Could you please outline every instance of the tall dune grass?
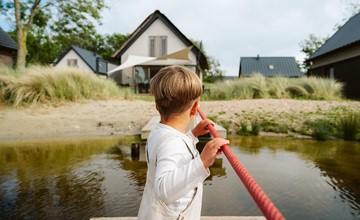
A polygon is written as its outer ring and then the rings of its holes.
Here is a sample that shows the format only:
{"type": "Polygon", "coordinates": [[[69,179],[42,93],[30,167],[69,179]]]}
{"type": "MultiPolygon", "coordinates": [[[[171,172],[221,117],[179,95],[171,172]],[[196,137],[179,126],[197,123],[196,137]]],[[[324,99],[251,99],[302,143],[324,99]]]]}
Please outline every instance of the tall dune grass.
{"type": "Polygon", "coordinates": [[[114,81],[97,77],[95,74],[88,73],[75,68],[59,68],[34,66],[20,71],[16,71],[6,68],[0,68],[0,102],[6,103],[16,106],[27,104],[40,103],[58,103],[62,101],[75,101],[83,99],[98,99],[121,98],[127,98],[131,93],[127,90],[119,88],[114,81]]]}
{"type": "Polygon", "coordinates": [[[204,100],[222,100],[243,99],[266,98],[274,98],[278,99],[285,98],[301,99],[322,100],[338,100],[342,99],[343,84],[333,79],[326,78],[312,77],[291,78],[281,77],[280,76],[269,78],[265,77],[261,74],[253,74],[252,76],[240,78],[234,81],[226,82],[221,82],[211,85],[204,86],[211,90],[203,96],[204,100]]]}

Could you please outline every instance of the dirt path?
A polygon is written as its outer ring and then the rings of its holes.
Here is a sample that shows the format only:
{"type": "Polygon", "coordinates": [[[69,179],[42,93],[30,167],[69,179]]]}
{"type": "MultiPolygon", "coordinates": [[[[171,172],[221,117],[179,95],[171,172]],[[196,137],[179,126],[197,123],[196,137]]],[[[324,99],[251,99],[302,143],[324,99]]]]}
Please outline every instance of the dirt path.
{"type": "MultiPolygon", "coordinates": [[[[109,101],[89,101],[81,103],[67,103],[58,107],[54,107],[43,105],[24,108],[15,108],[4,106],[0,106],[0,141],[11,140],[21,140],[49,138],[87,137],[94,136],[129,135],[140,134],[140,130],[148,121],[153,116],[158,114],[155,108],[155,104],[151,102],[136,100],[111,100],[109,101]]],[[[257,100],[219,101],[201,102],[200,106],[207,115],[220,115],[224,119],[231,120],[238,114],[243,114],[247,112],[253,113],[266,111],[279,112],[304,112],[325,111],[331,108],[342,107],[354,109],[360,112],[360,102],[354,102],[342,101],[338,102],[326,101],[316,101],[288,100],[282,99],[276,100],[261,99],[257,100]]]]}

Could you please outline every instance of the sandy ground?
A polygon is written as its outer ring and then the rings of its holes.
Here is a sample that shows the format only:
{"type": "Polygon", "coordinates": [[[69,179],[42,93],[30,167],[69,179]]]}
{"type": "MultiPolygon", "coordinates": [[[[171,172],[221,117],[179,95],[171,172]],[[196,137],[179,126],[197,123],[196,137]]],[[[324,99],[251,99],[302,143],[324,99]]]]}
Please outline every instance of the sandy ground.
{"type": "MultiPolygon", "coordinates": [[[[155,104],[151,102],[136,100],[111,100],[109,101],[88,101],[81,103],[67,103],[57,107],[49,106],[46,105],[16,108],[5,106],[0,106],[0,141],[25,140],[33,139],[54,138],[95,137],[95,136],[128,135],[140,134],[141,128],[154,116],[158,114],[155,108],[155,104]]],[[[360,102],[311,101],[295,100],[273,100],[261,99],[259,100],[218,101],[201,102],[200,106],[206,115],[215,115],[220,113],[223,118],[227,118],[231,120],[235,113],[240,114],[247,111],[255,112],[259,111],[290,112],[299,111],[306,112],[315,111],[318,109],[326,110],[332,107],[343,106],[354,109],[360,110],[360,102]]]]}

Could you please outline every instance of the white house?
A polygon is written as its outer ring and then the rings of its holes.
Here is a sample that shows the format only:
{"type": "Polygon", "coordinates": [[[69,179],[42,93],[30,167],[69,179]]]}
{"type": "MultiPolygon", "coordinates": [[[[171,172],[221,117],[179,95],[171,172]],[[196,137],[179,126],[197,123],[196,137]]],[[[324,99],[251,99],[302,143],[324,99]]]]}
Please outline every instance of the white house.
{"type": "Polygon", "coordinates": [[[115,80],[118,84],[123,85],[134,86],[138,92],[148,92],[148,84],[150,80],[162,67],[176,64],[188,67],[198,74],[199,77],[202,78],[202,71],[208,68],[207,60],[204,54],[183,34],[171,22],[168,18],[157,10],[146,18],[144,22],[137,28],[112,56],[120,62],[120,67],[108,72],[109,77],[115,80]]]}
{"type": "Polygon", "coordinates": [[[66,52],[64,53],[55,61],[54,66],[59,67],[76,67],[84,71],[95,73],[100,75],[107,76],[107,72],[117,67],[117,65],[111,63],[105,60],[99,55],[95,53],[79,47],[75,46],[70,46],[66,52]]]}

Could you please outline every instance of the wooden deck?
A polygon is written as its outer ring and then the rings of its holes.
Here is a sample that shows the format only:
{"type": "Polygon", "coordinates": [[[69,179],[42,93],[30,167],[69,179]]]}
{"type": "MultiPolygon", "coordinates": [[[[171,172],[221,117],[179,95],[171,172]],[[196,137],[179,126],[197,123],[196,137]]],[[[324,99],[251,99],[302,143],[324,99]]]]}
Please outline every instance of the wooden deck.
{"type": "MultiPolygon", "coordinates": [[[[266,220],[266,218],[262,216],[203,216],[202,215],[201,220],[266,220]]],[[[136,217],[100,217],[96,218],[92,218],[89,220],[135,220],[138,218],[136,217]]]]}
{"type": "MultiPolygon", "coordinates": [[[[148,137],[152,126],[155,122],[159,122],[160,120],[160,116],[153,116],[148,122],[141,130],[141,138],[142,140],[146,140],[148,137]]],[[[219,133],[221,137],[225,138],[227,137],[227,133],[226,129],[219,125],[215,124],[215,128],[219,133]]],[[[193,128],[197,123],[201,121],[201,120],[200,116],[196,116],[194,119],[193,123],[189,126],[189,129],[193,128]]]]}

